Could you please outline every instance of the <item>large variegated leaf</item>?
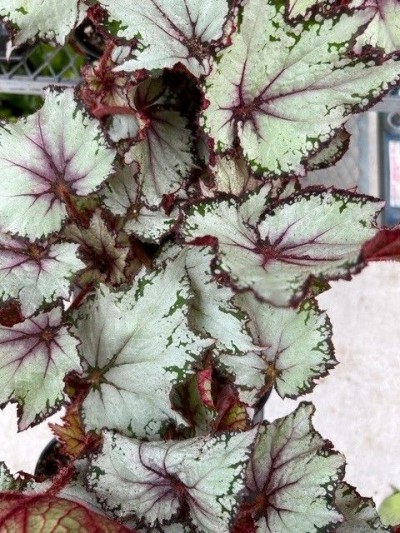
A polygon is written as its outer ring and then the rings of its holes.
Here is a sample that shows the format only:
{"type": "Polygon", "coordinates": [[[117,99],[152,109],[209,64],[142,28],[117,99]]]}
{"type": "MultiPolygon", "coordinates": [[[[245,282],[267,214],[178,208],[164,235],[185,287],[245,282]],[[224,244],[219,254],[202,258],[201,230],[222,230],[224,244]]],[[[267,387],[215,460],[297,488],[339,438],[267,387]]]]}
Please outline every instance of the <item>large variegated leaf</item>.
{"type": "Polygon", "coordinates": [[[223,31],[228,15],[229,9],[227,0],[206,0],[200,4],[197,0],[177,0],[173,2],[167,2],[159,0],[143,0],[139,2],[132,2],[128,0],[100,0],[100,4],[104,6],[110,15],[110,19],[118,23],[119,27],[118,35],[130,39],[137,37],[140,45],[136,51],[136,57],[122,65],[121,69],[128,71],[143,69],[152,70],[164,68],[170,68],[179,63],[183,64],[195,77],[205,74],[209,71],[213,44],[218,44],[223,37],[223,31]]]}
{"type": "Polygon", "coordinates": [[[187,319],[188,307],[191,297],[189,281],[181,266],[170,263],[165,268],[137,278],[134,285],[126,292],[112,293],[105,285],[97,291],[95,298],[86,302],[79,311],[75,333],[82,342],[80,349],[83,359],[84,375],[90,378],[93,385],[83,404],[82,411],[86,429],[98,429],[105,427],[138,436],[157,436],[168,422],[184,423],[183,418],[171,407],[170,396],[173,386],[188,375],[192,365],[212,341],[201,338],[190,330],[187,319]]]}
{"type": "Polygon", "coordinates": [[[354,488],[345,483],[340,483],[336,489],[335,498],[335,504],[344,517],[344,522],[337,528],[336,533],[383,533],[391,531],[391,529],[383,525],[378,515],[373,499],[360,496],[354,488]]]}
{"type": "Polygon", "coordinates": [[[61,45],[65,43],[66,38],[73,28],[77,26],[83,19],[87,8],[80,0],[70,0],[66,2],[61,2],[54,0],[3,0],[0,9],[0,17],[4,17],[6,21],[10,21],[17,29],[16,34],[13,39],[13,45],[18,46],[28,40],[38,38],[55,42],[61,45]]]}
{"type": "Polygon", "coordinates": [[[312,428],[311,417],[314,409],[311,404],[302,403],[295,412],[270,424],[264,423],[261,427],[255,450],[248,468],[248,479],[247,486],[249,491],[248,506],[253,509],[258,533],[315,533],[333,530],[332,526],[343,519],[334,505],[334,494],[337,482],[342,478],[345,460],[340,454],[331,450],[331,444],[323,440],[319,434],[312,428]]]}
{"type": "Polygon", "coordinates": [[[398,0],[364,0],[362,3],[366,12],[370,14],[371,19],[368,25],[357,38],[354,50],[361,53],[363,46],[371,46],[383,50],[384,53],[389,54],[396,52],[400,52],[400,8],[398,0]]]}
{"type": "Polygon", "coordinates": [[[222,51],[205,83],[206,90],[205,97],[209,104],[202,114],[202,125],[221,152],[233,147],[238,136],[245,157],[255,171],[263,175],[304,174],[304,160],[323,146],[347,120],[351,112],[366,109],[371,99],[383,94],[399,77],[399,63],[391,59],[380,64],[360,59],[356,61],[348,57],[347,49],[361,26],[369,21],[370,15],[364,10],[357,10],[334,19],[320,18],[318,22],[300,22],[294,27],[286,22],[282,3],[271,0],[247,0],[243,12],[243,19],[230,47],[222,51]]]}
{"type": "Polygon", "coordinates": [[[42,304],[50,302],[58,298],[62,298],[66,300],[70,297],[70,287],[73,276],[86,265],[76,256],[78,245],[71,243],[59,243],[53,244],[31,243],[26,239],[11,237],[6,234],[0,234],[0,289],[2,299],[11,298],[16,298],[20,300],[22,314],[27,317],[33,314],[42,304]]]}
{"type": "Polygon", "coordinates": [[[63,222],[67,217],[67,204],[71,194],[86,195],[98,188],[111,172],[115,152],[106,146],[106,142],[98,122],[77,106],[71,89],[60,91],[51,89],[47,91],[44,105],[39,111],[13,124],[8,124],[0,130],[0,160],[2,172],[0,178],[0,223],[5,230],[35,239],[60,230],[63,222]]]}
{"type": "Polygon", "coordinates": [[[187,126],[187,121],[175,111],[161,110],[152,113],[148,128],[146,129],[144,139],[133,146],[126,158],[127,162],[136,162],[139,168],[138,179],[142,199],[150,206],[158,206],[165,194],[176,193],[184,184],[194,166],[194,160],[191,133],[187,126]]]}
{"type": "Polygon", "coordinates": [[[259,376],[262,376],[264,386],[267,392],[273,385],[281,397],[295,398],[310,391],[316,379],[326,375],[331,368],[337,363],[333,355],[332,330],[330,322],[326,313],[320,311],[317,304],[314,300],[305,300],[298,309],[286,308],[278,308],[257,300],[250,291],[236,296],[236,302],[250,317],[250,327],[256,344],[265,347],[261,353],[264,365],[262,369],[253,368],[253,375],[251,381],[247,375],[247,384],[241,374],[241,367],[235,369],[237,358],[226,356],[222,359],[222,363],[228,365],[236,375],[243,386],[252,386],[260,390],[259,376]]]}
{"type": "Polygon", "coordinates": [[[321,192],[312,190],[286,198],[271,211],[265,211],[264,215],[256,221],[257,211],[263,210],[260,192],[251,194],[240,203],[232,199],[225,199],[196,205],[189,210],[182,232],[187,242],[218,244],[214,273],[227,275],[233,286],[240,290],[252,290],[258,298],[274,305],[283,306],[298,302],[304,294],[312,278],[331,279],[348,276],[361,266],[360,254],[363,243],[373,237],[376,231],[372,226],[382,203],[365,196],[351,194],[344,191],[333,191],[321,192]],[[258,207],[252,213],[250,206],[258,207]]]}
{"type": "Polygon", "coordinates": [[[237,433],[223,433],[214,436],[202,437],[180,441],[156,442],[143,442],[125,437],[112,432],[105,432],[102,452],[92,462],[89,477],[89,486],[97,495],[100,501],[120,518],[130,518],[135,516],[149,527],[155,527],[172,520],[181,508],[188,510],[190,519],[196,531],[203,533],[215,532],[222,533],[229,533],[231,524],[235,517],[245,482],[245,471],[257,432],[257,428],[247,432],[237,433]]]}
{"type": "Polygon", "coordinates": [[[45,494],[39,495],[35,493],[31,494],[10,493],[0,493],[0,530],[4,532],[32,533],[37,532],[64,532],[85,533],[89,532],[108,533],[135,533],[135,530],[129,529],[121,524],[88,509],[80,503],[73,502],[63,498],[58,498],[45,494]]]}
{"type": "Polygon", "coordinates": [[[0,325],[0,404],[13,400],[18,402],[20,417],[18,429],[22,430],[50,415],[63,400],[64,377],[68,372],[81,370],[77,348],[79,341],[68,332],[67,328],[61,325],[62,315],[62,310],[58,306],[47,313],[40,314],[9,328],[0,325]]]}

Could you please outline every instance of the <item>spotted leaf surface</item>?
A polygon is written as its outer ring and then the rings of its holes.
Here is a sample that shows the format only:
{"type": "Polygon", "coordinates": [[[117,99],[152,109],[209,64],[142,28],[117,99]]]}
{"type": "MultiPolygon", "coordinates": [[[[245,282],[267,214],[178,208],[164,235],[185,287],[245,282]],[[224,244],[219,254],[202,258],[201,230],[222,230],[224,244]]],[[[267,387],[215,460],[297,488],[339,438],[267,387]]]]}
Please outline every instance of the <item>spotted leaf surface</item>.
{"type": "Polygon", "coordinates": [[[79,341],[70,334],[66,327],[61,325],[62,317],[62,311],[58,306],[47,313],[40,314],[10,328],[0,325],[0,378],[2,385],[0,392],[0,405],[11,400],[17,401],[19,407],[19,429],[24,430],[29,426],[39,422],[52,413],[64,399],[63,392],[64,384],[63,379],[68,372],[81,370],[77,348],[79,341]]]}
{"type": "Polygon", "coordinates": [[[17,28],[13,40],[13,45],[18,46],[27,41],[37,38],[55,42],[61,45],[65,43],[66,38],[74,27],[75,27],[83,20],[87,7],[79,0],[73,0],[66,2],[59,2],[56,0],[4,0],[0,9],[0,17],[4,17],[6,21],[10,22],[17,28]]]}
{"type": "Polygon", "coordinates": [[[334,506],[334,494],[336,483],[342,479],[345,460],[341,455],[331,450],[331,444],[323,440],[312,427],[311,418],[314,409],[311,404],[302,403],[295,412],[270,424],[264,422],[260,430],[254,453],[247,471],[248,475],[247,487],[249,491],[248,506],[252,506],[258,532],[263,533],[316,533],[320,531],[330,531],[333,525],[342,521],[342,517],[334,506]]]}
{"type": "Polygon", "coordinates": [[[141,197],[148,206],[158,206],[164,194],[176,193],[184,184],[194,166],[194,160],[191,133],[187,126],[187,121],[175,111],[160,110],[152,113],[151,119],[144,139],[133,146],[128,155],[128,162],[136,162],[139,170],[138,175],[141,197]]]}
{"type": "Polygon", "coordinates": [[[118,35],[130,39],[134,37],[139,38],[139,46],[137,50],[135,59],[126,62],[120,68],[129,72],[141,69],[153,70],[163,68],[170,68],[179,63],[183,65],[195,76],[203,75],[209,71],[213,44],[218,44],[223,37],[223,29],[227,19],[229,10],[227,0],[206,0],[200,3],[195,0],[174,0],[170,2],[164,2],[160,0],[145,0],[133,3],[128,0],[100,0],[100,4],[106,8],[112,20],[116,21],[119,25],[118,35]]]}
{"type": "Polygon", "coordinates": [[[132,287],[125,292],[113,293],[103,285],[97,292],[95,298],[85,302],[79,312],[75,331],[82,343],[80,349],[83,359],[84,375],[91,379],[93,385],[83,404],[82,410],[85,427],[89,429],[112,428],[131,435],[156,437],[168,422],[184,423],[183,418],[171,407],[170,396],[172,387],[190,373],[192,365],[212,341],[201,338],[193,333],[189,327],[187,317],[191,293],[187,276],[172,263],[147,275],[139,276],[132,287]]]}
{"type": "Polygon", "coordinates": [[[361,266],[360,254],[363,243],[374,236],[376,232],[372,225],[383,203],[365,196],[351,194],[344,191],[311,191],[298,194],[280,202],[274,210],[264,210],[264,214],[256,220],[257,209],[262,210],[262,198],[259,193],[251,194],[241,202],[231,199],[202,203],[191,208],[185,221],[182,233],[187,242],[202,243],[206,240],[218,243],[217,254],[214,270],[216,274],[228,276],[231,284],[239,290],[252,290],[258,298],[278,306],[286,306],[301,299],[305,292],[312,277],[327,279],[347,277],[361,266]]]}
{"type": "Polygon", "coordinates": [[[48,89],[43,107],[36,113],[20,120],[14,124],[7,124],[0,132],[0,160],[2,171],[0,179],[0,224],[4,229],[33,240],[60,230],[64,221],[67,217],[67,203],[69,194],[86,195],[98,188],[111,172],[115,152],[107,147],[98,122],[91,118],[74,103],[73,90],[60,91],[48,89]]]}
{"type": "Polygon", "coordinates": [[[6,234],[0,234],[0,282],[2,299],[16,298],[20,301],[22,314],[27,317],[33,314],[42,304],[51,302],[57,298],[62,298],[66,300],[70,297],[70,285],[75,274],[86,265],[77,257],[77,250],[78,246],[72,243],[58,243],[54,244],[30,243],[27,239],[12,237],[6,234]]]}
{"type": "Polygon", "coordinates": [[[354,48],[356,52],[361,52],[364,46],[369,46],[380,49],[385,53],[390,54],[394,52],[400,52],[400,7],[397,0],[365,0],[361,2],[366,12],[370,14],[371,19],[368,25],[364,30],[357,38],[356,44],[354,48]]]}
{"type": "Polygon", "coordinates": [[[120,518],[129,518],[135,516],[149,527],[159,526],[173,518],[184,504],[188,508],[190,520],[197,531],[203,533],[214,531],[229,533],[231,524],[237,511],[239,501],[245,482],[245,471],[257,432],[256,429],[238,434],[232,433],[222,433],[216,436],[201,437],[182,441],[156,442],[143,442],[128,438],[109,431],[104,432],[104,443],[102,451],[92,462],[88,480],[90,489],[94,490],[100,500],[120,518]]]}
{"type": "Polygon", "coordinates": [[[5,532],[29,533],[35,531],[51,532],[60,531],[82,533],[93,531],[104,533],[135,533],[135,530],[129,529],[124,526],[86,508],[82,505],[63,498],[57,498],[44,495],[27,495],[16,493],[0,493],[0,529],[5,532]]]}
{"type": "MultiPolygon", "coordinates": [[[[281,397],[295,398],[310,391],[313,386],[314,380],[325,375],[336,363],[332,341],[332,328],[327,314],[319,310],[317,303],[313,300],[304,300],[298,309],[288,308],[278,308],[257,300],[250,291],[237,296],[235,301],[250,317],[250,327],[257,345],[265,347],[261,354],[264,364],[263,370],[254,369],[255,375],[247,385],[259,386],[257,378],[261,373],[264,379],[264,385],[267,390],[273,385],[281,397]]],[[[235,363],[233,358],[225,357],[223,362],[230,362],[235,371],[235,363]]],[[[241,381],[240,368],[235,373],[241,381]]]]}
{"type": "Polygon", "coordinates": [[[335,503],[339,510],[344,515],[344,522],[336,529],[337,533],[372,533],[374,532],[383,533],[391,531],[391,528],[384,526],[381,521],[377,512],[376,507],[372,499],[360,496],[356,490],[346,483],[340,483],[336,489],[335,498],[335,503]]]}
{"type": "Polygon", "coordinates": [[[371,98],[377,98],[399,78],[399,64],[391,59],[380,64],[370,61],[354,60],[348,57],[347,50],[359,28],[369,21],[370,15],[363,10],[356,10],[337,19],[321,18],[319,22],[299,23],[294,27],[285,21],[283,5],[272,0],[247,0],[243,13],[243,19],[230,47],[222,51],[205,83],[205,97],[209,105],[203,112],[202,125],[220,152],[233,148],[236,137],[240,141],[245,157],[256,172],[269,176],[304,173],[304,160],[319,149],[347,120],[351,112],[366,109],[371,98]]]}

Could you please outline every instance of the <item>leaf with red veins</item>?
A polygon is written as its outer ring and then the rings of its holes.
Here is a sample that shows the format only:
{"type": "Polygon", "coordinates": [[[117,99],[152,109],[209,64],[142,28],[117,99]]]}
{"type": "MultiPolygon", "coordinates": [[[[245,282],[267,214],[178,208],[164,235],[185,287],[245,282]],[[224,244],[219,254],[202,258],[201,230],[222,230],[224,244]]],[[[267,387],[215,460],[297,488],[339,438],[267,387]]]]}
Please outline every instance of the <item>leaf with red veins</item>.
{"type": "Polygon", "coordinates": [[[258,368],[253,368],[253,375],[249,371],[243,376],[242,367],[237,365],[241,361],[226,355],[222,361],[226,365],[230,365],[231,370],[237,376],[236,380],[244,387],[249,387],[248,396],[253,397],[261,392],[266,393],[274,387],[282,398],[295,398],[312,390],[315,380],[326,375],[337,363],[334,357],[334,350],[332,342],[332,328],[327,314],[319,310],[316,300],[304,300],[298,309],[288,308],[278,308],[257,300],[250,291],[236,296],[235,303],[247,313],[250,318],[250,331],[252,332],[255,344],[264,347],[263,351],[258,353],[262,359],[262,365],[258,368]]]}
{"type": "Polygon", "coordinates": [[[304,296],[312,279],[317,278],[324,280],[346,278],[359,270],[364,264],[360,256],[362,245],[376,234],[375,220],[383,204],[372,198],[343,191],[317,191],[312,189],[292,196],[278,203],[273,210],[265,210],[263,214],[257,213],[249,214],[249,205],[261,204],[258,198],[262,193],[262,189],[241,200],[229,199],[216,200],[198,204],[190,208],[182,229],[182,235],[187,243],[204,244],[205,237],[218,245],[213,265],[214,273],[221,276],[237,290],[251,290],[257,298],[277,306],[285,306],[298,303],[304,296]]]}
{"type": "Polygon", "coordinates": [[[0,188],[0,223],[4,230],[34,240],[60,230],[67,216],[71,201],[71,194],[84,196],[96,190],[111,172],[115,152],[107,147],[104,135],[98,122],[93,119],[75,103],[73,89],[47,89],[45,103],[39,111],[13,124],[8,124],[0,130],[0,163],[1,167],[0,188]]]}
{"type": "Polygon", "coordinates": [[[345,461],[344,457],[332,450],[332,444],[325,440],[312,428],[311,417],[314,411],[312,404],[303,402],[293,413],[272,423],[264,422],[261,426],[253,455],[247,471],[247,484],[248,494],[245,505],[251,511],[257,527],[257,531],[268,533],[317,533],[323,531],[333,531],[333,526],[342,521],[342,516],[335,507],[334,494],[337,483],[343,478],[345,461]]]}
{"type": "Polygon", "coordinates": [[[200,3],[196,0],[176,0],[169,2],[158,0],[144,0],[134,3],[129,0],[100,0],[100,4],[106,8],[109,14],[110,21],[116,21],[119,25],[118,36],[130,39],[137,38],[139,42],[138,48],[135,52],[136,57],[123,63],[118,69],[132,72],[142,69],[151,70],[166,68],[170,68],[179,63],[183,65],[194,75],[198,77],[209,72],[213,52],[216,46],[221,46],[224,39],[224,31],[230,10],[227,0],[205,0],[200,3]]]}
{"type": "Polygon", "coordinates": [[[10,401],[16,401],[19,406],[20,417],[18,426],[21,431],[41,421],[54,412],[63,400],[64,377],[71,371],[79,371],[81,367],[77,348],[79,341],[69,333],[68,328],[62,325],[62,309],[58,307],[46,313],[37,315],[9,328],[0,325],[0,381],[2,385],[0,392],[0,404],[4,404],[10,401]]]}
{"type": "Polygon", "coordinates": [[[148,207],[158,207],[164,195],[177,193],[184,186],[194,167],[194,152],[191,132],[186,119],[177,112],[165,110],[155,110],[149,117],[149,124],[144,133],[144,138],[132,147],[125,156],[126,163],[136,162],[139,168],[138,179],[142,199],[148,207]]]}
{"type": "Polygon", "coordinates": [[[105,286],[100,287],[93,298],[88,298],[76,312],[76,325],[74,331],[82,342],[80,347],[84,377],[92,386],[82,405],[82,416],[86,429],[112,428],[129,435],[155,439],[160,437],[168,424],[185,425],[184,418],[173,409],[170,398],[173,387],[193,373],[192,366],[201,358],[203,351],[211,346],[214,342],[193,332],[187,316],[192,295],[187,274],[180,265],[172,263],[146,274],[145,268],[135,279],[134,283],[129,289],[112,292],[105,286]]]}
{"type": "Polygon", "coordinates": [[[15,237],[0,233],[0,283],[1,289],[0,293],[2,299],[11,298],[19,299],[22,313],[25,317],[32,315],[45,303],[49,303],[59,298],[68,300],[71,292],[70,288],[72,280],[77,273],[86,266],[77,256],[78,245],[72,243],[60,242],[55,244],[41,243],[32,243],[26,239],[15,237]]]}
{"type": "Polygon", "coordinates": [[[87,10],[87,6],[79,0],[75,0],[67,2],[54,2],[54,0],[3,0],[0,9],[0,17],[4,17],[6,21],[11,22],[16,29],[12,39],[13,46],[17,47],[29,40],[30,41],[37,38],[42,40],[51,41],[61,45],[65,44],[66,39],[69,34],[83,19],[87,10]]]}
{"type": "Polygon", "coordinates": [[[371,47],[383,51],[384,54],[400,53],[400,8],[398,0],[364,0],[356,2],[361,5],[364,11],[370,15],[370,20],[367,26],[357,38],[354,48],[355,53],[361,53],[364,47],[371,47]]]}
{"type": "Polygon", "coordinates": [[[348,48],[361,27],[369,21],[370,15],[364,10],[355,10],[335,18],[323,18],[293,25],[285,22],[284,5],[273,0],[248,0],[243,11],[243,19],[238,30],[232,37],[232,45],[220,52],[210,74],[204,81],[205,96],[208,106],[202,111],[201,124],[219,152],[230,151],[239,140],[244,156],[254,171],[263,176],[302,175],[305,171],[304,164],[308,157],[323,148],[348,119],[351,113],[363,111],[399,81],[399,63],[391,57],[385,61],[348,57],[348,48]]]}
{"type": "Polygon", "coordinates": [[[73,224],[66,227],[63,233],[65,239],[74,241],[80,245],[80,253],[82,258],[85,262],[86,269],[82,275],[86,283],[90,283],[97,280],[114,285],[120,284],[125,281],[125,276],[124,272],[126,265],[126,259],[129,251],[128,247],[119,246],[116,241],[116,236],[110,232],[101,215],[101,210],[96,210],[91,219],[89,228],[85,229],[73,224]]]}
{"type": "Polygon", "coordinates": [[[45,532],[54,532],[58,531],[80,533],[96,532],[103,533],[135,533],[135,530],[126,527],[86,508],[80,504],[66,499],[49,496],[45,494],[28,494],[0,492],[0,530],[4,532],[32,533],[40,531],[45,532]]]}
{"type": "Polygon", "coordinates": [[[194,529],[200,533],[216,532],[221,533],[228,533],[237,512],[245,481],[245,471],[257,433],[257,429],[240,433],[227,432],[212,436],[201,437],[180,441],[156,442],[143,442],[125,437],[113,432],[105,431],[102,452],[92,461],[88,478],[89,488],[95,492],[99,500],[108,509],[113,511],[120,519],[135,517],[145,523],[148,529],[159,526],[175,518],[181,509],[187,510],[194,529]]]}

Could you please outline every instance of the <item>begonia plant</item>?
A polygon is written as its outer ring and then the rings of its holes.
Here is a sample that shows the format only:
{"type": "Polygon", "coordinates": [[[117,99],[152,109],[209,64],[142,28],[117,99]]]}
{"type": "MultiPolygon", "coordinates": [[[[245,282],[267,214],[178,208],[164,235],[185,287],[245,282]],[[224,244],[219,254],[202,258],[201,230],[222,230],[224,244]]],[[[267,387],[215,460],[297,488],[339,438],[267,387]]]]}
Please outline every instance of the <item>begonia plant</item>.
{"type": "Polygon", "coordinates": [[[82,68],[82,81],[76,88],[49,86],[42,107],[31,115],[0,127],[0,404],[17,403],[19,431],[25,431],[63,408],[62,422],[52,425],[62,457],[55,476],[13,474],[0,462],[0,530],[12,532],[61,531],[200,533],[361,533],[390,531],[380,521],[372,500],[362,497],[345,480],[345,458],[312,427],[313,405],[304,401],[288,417],[263,421],[262,413],[272,388],[283,398],[297,398],[309,391],[336,366],[329,316],[318,306],[317,295],[329,289],[329,280],[350,279],[370,260],[396,256],[399,236],[376,226],[384,202],[353,191],[301,185],[308,171],[334,165],[348,149],[347,119],[370,108],[400,82],[400,5],[398,0],[138,0],[0,0],[0,15],[10,30],[9,50],[39,40],[57,45],[69,42],[84,23],[87,37],[95,35],[100,54],[82,68]]]}

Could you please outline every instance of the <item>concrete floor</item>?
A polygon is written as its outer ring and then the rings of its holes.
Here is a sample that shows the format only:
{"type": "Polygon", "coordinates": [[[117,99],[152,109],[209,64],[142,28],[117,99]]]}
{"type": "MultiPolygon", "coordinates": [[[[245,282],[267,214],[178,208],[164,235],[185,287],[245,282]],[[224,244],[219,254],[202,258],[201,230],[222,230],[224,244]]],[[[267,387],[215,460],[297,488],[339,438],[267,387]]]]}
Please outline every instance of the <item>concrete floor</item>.
{"type": "MultiPolygon", "coordinates": [[[[398,325],[400,314],[400,263],[377,263],[371,265],[350,282],[341,281],[333,283],[332,289],[319,297],[321,307],[327,309],[333,324],[336,356],[340,363],[329,376],[321,380],[314,392],[300,399],[313,401],[317,408],[314,423],[318,431],[326,438],[330,439],[347,458],[347,480],[356,486],[362,494],[372,496],[378,504],[391,492],[391,485],[400,486],[400,463],[399,459],[400,419],[399,387],[400,379],[400,329],[398,325]]],[[[15,408],[12,404],[0,413],[0,426],[2,430],[0,442],[0,460],[4,460],[13,472],[22,469],[32,473],[39,453],[52,437],[46,423],[21,433],[17,434],[15,408]]],[[[276,395],[272,395],[266,406],[265,417],[270,420],[291,412],[298,403],[290,400],[283,401],[276,395]]]]}

